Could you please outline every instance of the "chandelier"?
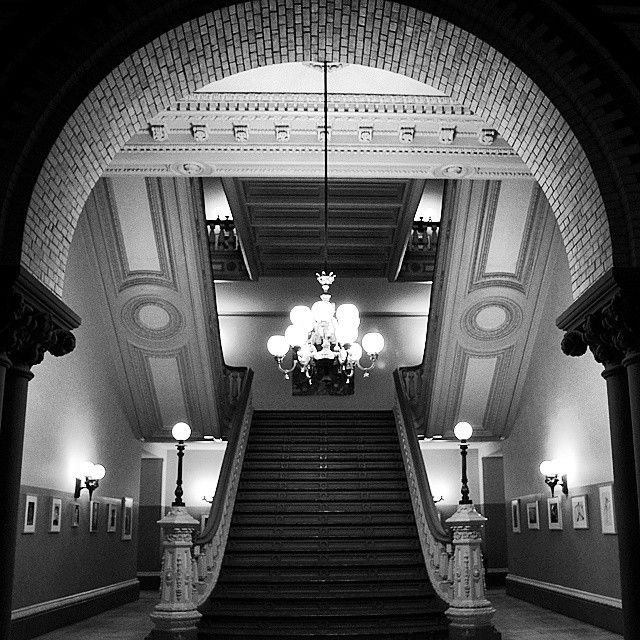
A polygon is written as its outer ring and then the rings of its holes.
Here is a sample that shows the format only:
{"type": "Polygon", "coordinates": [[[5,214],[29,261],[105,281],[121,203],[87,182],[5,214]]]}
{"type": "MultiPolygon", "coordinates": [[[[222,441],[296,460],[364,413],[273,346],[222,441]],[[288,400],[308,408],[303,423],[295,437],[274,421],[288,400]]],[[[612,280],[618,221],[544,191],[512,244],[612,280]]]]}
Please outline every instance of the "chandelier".
{"type": "Polygon", "coordinates": [[[342,376],[346,384],[352,379],[356,368],[364,371],[364,377],[368,377],[384,345],[383,335],[376,332],[366,333],[362,339],[362,344],[357,343],[360,318],[358,308],[352,304],[342,304],[336,308],[328,292],[336,277],[333,272],[328,272],[328,106],[327,79],[328,63],[323,63],[324,86],[324,259],[324,270],[316,275],[323,292],[311,308],[303,305],[295,306],[290,313],[291,324],[282,335],[271,336],[267,343],[268,352],[274,356],[280,371],[284,373],[286,380],[297,367],[306,376],[310,385],[321,375],[325,375],[328,368],[342,376]],[[292,363],[289,368],[283,367],[283,360],[292,349],[292,363]],[[371,362],[365,366],[359,362],[365,350],[371,362]]]}

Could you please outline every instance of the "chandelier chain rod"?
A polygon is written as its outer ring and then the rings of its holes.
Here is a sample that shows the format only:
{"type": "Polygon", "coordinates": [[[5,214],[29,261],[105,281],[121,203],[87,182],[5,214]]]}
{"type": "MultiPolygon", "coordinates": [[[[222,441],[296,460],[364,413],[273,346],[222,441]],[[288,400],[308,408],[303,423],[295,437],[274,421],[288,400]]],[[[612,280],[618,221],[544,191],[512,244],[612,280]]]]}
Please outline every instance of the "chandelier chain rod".
{"type": "Polygon", "coordinates": [[[328,64],[325,57],[323,68],[324,90],[324,251],[323,255],[324,263],[324,271],[328,273],[328,140],[329,136],[328,127],[328,64]]]}

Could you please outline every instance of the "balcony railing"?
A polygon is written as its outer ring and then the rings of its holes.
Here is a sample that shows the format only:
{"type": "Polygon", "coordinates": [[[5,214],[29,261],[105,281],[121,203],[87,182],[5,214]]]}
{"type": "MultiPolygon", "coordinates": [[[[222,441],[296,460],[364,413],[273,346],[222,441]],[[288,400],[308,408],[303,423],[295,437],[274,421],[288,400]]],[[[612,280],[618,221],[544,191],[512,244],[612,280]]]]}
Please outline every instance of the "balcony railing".
{"type": "Polygon", "coordinates": [[[402,266],[397,279],[401,281],[432,281],[435,268],[435,260],[440,234],[440,222],[433,221],[429,218],[426,222],[421,218],[413,223],[402,266]]]}
{"type": "Polygon", "coordinates": [[[246,269],[235,225],[233,219],[216,219],[206,221],[207,226],[209,250],[213,275],[215,280],[248,280],[249,276],[246,269]]]}

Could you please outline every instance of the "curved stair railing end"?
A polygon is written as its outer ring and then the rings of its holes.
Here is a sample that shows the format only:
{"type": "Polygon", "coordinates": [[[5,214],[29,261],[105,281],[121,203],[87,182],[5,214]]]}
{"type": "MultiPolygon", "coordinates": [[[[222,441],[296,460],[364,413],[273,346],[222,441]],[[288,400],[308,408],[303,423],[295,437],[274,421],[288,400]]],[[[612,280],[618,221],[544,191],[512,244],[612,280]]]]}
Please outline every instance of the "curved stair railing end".
{"type": "Polygon", "coordinates": [[[451,530],[445,530],[437,514],[415,428],[415,419],[406,395],[400,371],[394,370],[394,380],[396,399],[394,405],[394,416],[421,546],[429,578],[436,592],[449,606],[446,612],[450,625],[449,640],[500,640],[501,634],[493,628],[492,620],[495,610],[485,596],[484,562],[481,549],[482,541],[482,531],[486,518],[477,512],[472,504],[460,504],[457,510],[446,522],[451,530]]]}
{"type": "Polygon", "coordinates": [[[199,524],[187,511],[186,507],[171,507],[167,514],[159,522],[163,531],[163,550],[160,591],[160,601],[150,616],[155,626],[147,640],[167,640],[174,637],[183,640],[194,640],[197,636],[197,623],[201,616],[197,609],[209,596],[216,584],[220,571],[230,526],[253,414],[252,395],[253,370],[234,368],[228,382],[236,386],[236,393],[230,397],[235,410],[229,424],[227,444],[215,493],[206,527],[199,536],[193,535],[199,524]]]}

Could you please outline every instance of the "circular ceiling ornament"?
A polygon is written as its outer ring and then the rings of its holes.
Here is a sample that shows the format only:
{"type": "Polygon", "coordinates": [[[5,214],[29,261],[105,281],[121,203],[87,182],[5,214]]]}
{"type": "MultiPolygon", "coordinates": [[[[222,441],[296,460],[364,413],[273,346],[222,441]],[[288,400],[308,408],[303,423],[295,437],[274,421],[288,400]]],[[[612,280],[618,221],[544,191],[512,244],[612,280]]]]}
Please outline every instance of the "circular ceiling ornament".
{"type": "Polygon", "coordinates": [[[501,339],[514,331],[521,325],[523,314],[519,305],[507,298],[499,297],[492,297],[480,301],[470,307],[463,316],[461,321],[462,329],[475,339],[486,341],[501,339]]]}
{"type": "Polygon", "coordinates": [[[122,309],[122,319],[126,327],[136,335],[142,338],[150,340],[163,340],[173,337],[181,331],[184,325],[184,318],[178,309],[172,304],[165,300],[151,296],[140,296],[128,301],[122,309]]]}
{"type": "Polygon", "coordinates": [[[190,176],[195,176],[202,175],[210,173],[209,168],[205,165],[201,163],[193,161],[189,161],[172,165],[171,169],[183,175],[190,176]]]}

